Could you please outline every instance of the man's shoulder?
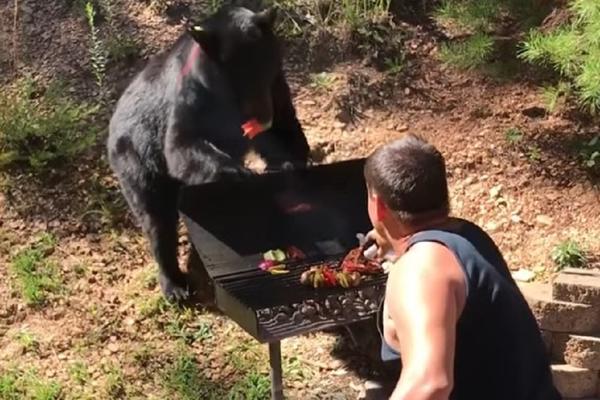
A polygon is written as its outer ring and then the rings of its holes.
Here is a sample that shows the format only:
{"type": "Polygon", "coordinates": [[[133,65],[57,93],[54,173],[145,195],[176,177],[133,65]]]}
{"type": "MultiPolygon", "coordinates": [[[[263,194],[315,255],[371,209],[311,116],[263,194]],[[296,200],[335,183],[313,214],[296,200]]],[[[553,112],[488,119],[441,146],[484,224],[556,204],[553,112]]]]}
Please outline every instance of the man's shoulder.
{"type": "Polygon", "coordinates": [[[463,279],[462,267],[458,258],[449,248],[440,243],[432,241],[417,242],[412,246],[395,262],[394,266],[391,270],[393,274],[404,281],[411,281],[414,279],[431,279],[435,276],[436,279],[445,279],[449,282],[454,281],[458,278],[463,279]]]}

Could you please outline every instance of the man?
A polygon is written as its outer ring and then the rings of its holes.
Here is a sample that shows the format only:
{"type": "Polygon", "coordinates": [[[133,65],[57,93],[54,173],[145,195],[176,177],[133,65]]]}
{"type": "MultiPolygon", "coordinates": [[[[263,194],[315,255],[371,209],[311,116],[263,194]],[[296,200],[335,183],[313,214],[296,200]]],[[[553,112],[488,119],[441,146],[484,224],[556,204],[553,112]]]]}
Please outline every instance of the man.
{"type": "Polygon", "coordinates": [[[503,257],[491,238],[473,223],[449,216],[449,199],[444,158],[435,147],[418,137],[410,135],[379,148],[367,159],[364,171],[368,192],[368,212],[374,228],[368,235],[377,242],[380,257],[391,249],[397,258],[390,269],[382,313],[382,359],[402,364],[401,374],[390,398],[394,400],[553,400],[561,398],[554,386],[546,353],[536,322],[526,302],[511,276],[503,257]]]}

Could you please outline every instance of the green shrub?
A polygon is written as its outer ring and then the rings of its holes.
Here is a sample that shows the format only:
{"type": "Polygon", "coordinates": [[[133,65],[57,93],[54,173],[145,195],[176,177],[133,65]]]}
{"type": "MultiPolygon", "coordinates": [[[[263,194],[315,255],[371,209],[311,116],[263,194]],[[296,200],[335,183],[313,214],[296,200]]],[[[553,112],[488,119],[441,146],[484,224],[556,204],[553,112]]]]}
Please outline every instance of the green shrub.
{"type": "Polygon", "coordinates": [[[391,0],[342,0],[340,5],[341,11],[341,19],[353,27],[360,26],[367,22],[386,16],[389,10],[391,0]]]}
{"type": "Polygon", "coordinates": [[[452,42],[442,45],[440,49],[440,57],[444,63],[463,69],[474,69],[484,64],[488,59],[492,53],[494,48],[494,42],[492,38],[486,34],[478,33],[461,42],[452,42]]]}
{"type": "Polygon", "coordinates": [[[57,160],[70,160],[94,144],[97,132],[92,128],[91,117],[98,111],[98,106],[92,106],[82,102],[78,103],[64,95],[64,89],[58,82],[53,82],[45,90],[29,78],[24,78],[5,90],[0,99],[0,168],[16,163],[21,163],[36,169],[40,169],[57,160]]]}
{"type": "Polygon", "coordinates": [[[138,55],[140,50],[139,46],[132,38],[118,34],[117,35],[109,38],[106,45],[108,58],[116,62],[134,58],[138,55]]]}
{"type": "Polygon", "coordinates": [[[271,0],[266,3],[280,8],[279,31],[286,36],[294,36],[306,32],[305,26],[310,26],[309,32],[314,28],[321,29],[336,28],[342,26],[347,26],[354,30],[385,19],[389,16],[391,0],[344,0],[329,3],[311,0],[271,0]]]}
{"type": "Polygon", "coordinates": [[[99,88],[103,87],[104,80],[108,55],[103,43],[99,36],[99,31],[96,25],[96,11],[93,2],[87,2],[85,6],[85,12],[90,30],[90,46],[89,50],[92,64],[92,70],[99,88]]]}
{"type": "Polygon", "coordinates": [[[600,134],[598,134],[589,141],[582,144],[579,151],[583,163],[585,167],[590,168],[596,168],[600,166],[600,134]]]}
{"type": "Polygon", "coordinates": [[[503,4],[497,0],[470,0],[466,1],[444,0],[434,14],[434,18],[441,23],[448,23],[453,24],[460,28],[478,30],[487,30],[492,27],[494,19],[499,13],[503,4]]]}
{"type": "Polygon", "coordinates": [[[557,245],[551,252],[551,257],[557,268],[560,270],[567,267],[576,268],[587,266],[587,259],[584,252],[576,241],[572,240],[567,240],[557,245]]]}
{"type": "Polygon", "coordinates": [[[523,44],[519,56],[528,62],[551,67],[562,77],[561,88],[553,93],[557,99],[561,96],[571,97],[575,96],[579,104],[594,114],[600,110],[600,3],[596,0],[571,0],[568,7],[572,15],[569,21],[548,32],[543,32],[537,29],[530,32],[523,44]]]}
{"type": "Polygon", "coordinates": [[[447,63],[463,69],[477,69],[498,80],[505,80],[518,75],[516,52],[510,45],[509,37],[514,33],[518,36],[521,30],[527,29],[540,23],[548,10],[548,5],[541,5],[535,0],[443,0],[433,13],[433,18],[445,29],[450,32],[450,36],[458,36],[462,38],[458,43],[451,42],[441,48],[441,59],[447,63]],[[490,64],[492,52],[497,56],[494,62],[490,64]]]}

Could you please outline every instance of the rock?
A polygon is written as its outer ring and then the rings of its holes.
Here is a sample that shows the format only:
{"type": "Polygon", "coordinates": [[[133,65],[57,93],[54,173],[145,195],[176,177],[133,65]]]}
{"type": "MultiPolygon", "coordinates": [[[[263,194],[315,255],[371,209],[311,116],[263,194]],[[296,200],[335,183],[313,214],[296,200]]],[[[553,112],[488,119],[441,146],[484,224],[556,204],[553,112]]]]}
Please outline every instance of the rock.
{"type": "Polygon", "coordinates": [[[570,335],[565,347],[564,356],[565,362],[572,366],[599,371],[600,369],[600,337],[570,335]]]}
{"type": "Polygon", "coordinates": [[[600,314],[589,305],[553,300],[550,285],[537,283],[519,283],[519,286],[523,293],[536,319],[540,329],[549,330],[553,332],[557,332],[577,334],[589,334],[597,331],[600,326],[600,314]]]}
{"type": "Polygon", "coordinates": [[[532,281],[535,277],[535,273],[529,270],[525,269],[519,269],[519,270],[511,274],[516,281],[524,282],[528,282],[532,281]]]}
{"type": "Polygon", "coordinates": [[[496,185],[490,189],[490,197],[493,199],[498,198],[502,189],[502,185],[496,185]]]}
{"type": "Polygon", "coordinates": [[[518,215],[516,214],[512,214],[510,218],[511,222],[518,224],[522,222],[522,218],[518,215]]]}
{"type": "Polygon", "coordinates": [[[552,294],[554,299],[562,301],[568,301],[596,306],[600,308],[600,271],[570,268],[563,270],[557,278],[553,281],[552,288],[552,294]]]}
{"type": "Polygon", "coordinates": [[[397,129],[398,132],[403,132],[408,131],[409,128],[408,125],[404,124],[399,124],[401,125],[398,125],[396,129],[397,129]]]}
{"type": "Polygon", "coordinates": [[[533,106],[524,109],[520,112],[525,115],[531,118],[540,118],[546,115],[546,110],[543,108],[537,106],[533,106]]]}
{"type": "Polygon", "coordinates": [[[560,364],[556,365],[552,365],[552,372],[554,383],[556,387],[563,397],[568,398],[581,398],[594,396],[597,390],[598,376],[598,372],[579,368],[564,364],[560,364]]]}
{"type": "Polygon", "coordinates": [[[485,224],[485,230],[489,232],[490,233],[492,233],[498,229],[499,225],[499,224],[493,221],[489,221],[489,222],[485,224]]]}
{"type": "Polygon", "coordinates": [[[473,184],[476,180],[473,176],[468,176],[470,177],[467,177],[464,181],[465,186],[473,184]]]}
{"type": "Polygon", "coordinates": [[[553,222],[551,218],[545,215],[540,215],[537,215],[535,219],[539,224],[547,226],[551,226],[553,222]]]}
{"type": "Polygon", "coordinates": [[[118,352],[119,348],[118,344],[114,342],[112,342],[107,345],[108,352],[114,353],[118,352]]]}

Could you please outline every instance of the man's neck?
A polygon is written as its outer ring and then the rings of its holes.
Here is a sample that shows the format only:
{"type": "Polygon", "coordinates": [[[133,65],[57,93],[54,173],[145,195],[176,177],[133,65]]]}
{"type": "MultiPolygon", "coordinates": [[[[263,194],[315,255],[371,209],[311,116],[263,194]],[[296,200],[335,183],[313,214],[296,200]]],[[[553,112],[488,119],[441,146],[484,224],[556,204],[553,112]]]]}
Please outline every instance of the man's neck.
{"type": "Polygon", "coordinates": [[[438,217],[417,225],[407,226],[398,226],[398,234],[392,238],[391,243],[395,253],[399,256],[403,255],[407,251],[409,239],[415,234],[422,231],[434,229],[438,229],[446,227],[453,222],[452,218],[448,216],[438,217]]]}

